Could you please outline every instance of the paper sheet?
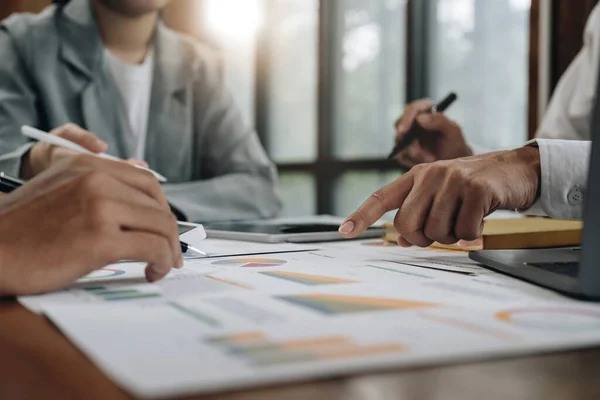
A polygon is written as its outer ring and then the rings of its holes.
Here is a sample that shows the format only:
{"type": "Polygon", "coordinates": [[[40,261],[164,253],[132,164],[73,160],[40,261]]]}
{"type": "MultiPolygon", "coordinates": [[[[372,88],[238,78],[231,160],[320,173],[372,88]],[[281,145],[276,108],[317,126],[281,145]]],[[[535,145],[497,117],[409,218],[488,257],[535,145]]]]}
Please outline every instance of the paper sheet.
{"type": "Polygon", "coordinates": [[[103,371],[124,388],[137,396],[149,398],[204,393],[358,372],[389,367],[415,366],[503,355],[582,347],[597,343],[600,339],[600,310],[596,307],[583,306],[571,307],[543,304],[521,308],[450,308],[439,305],[399,300],[395,302],[352,297],[335,312],[326,313],[315,304],[312,316],[307,311],[283,304],[273,307],[251,296],[241,297],[250,307],[246,308],[221,298],[191,298],[151,308],[136,306],[49,306],[46,313],[103,371]],[[258,313],[253,309],[258,304],[267,307],[267,314],[258,313]]]}
{"type": "Polygon", "coordinates": [[[36,296],[19,297],[19,301],[31,310],[40,312],[43,304],[64,304],[81,303],[88,304],[119,301],[103,295],[105,291],[111,294],[124,286],[124,291],[128,291],[131,285],[159,287],[161,295],[149,296],[133,293],[124,299],[129,303],[156,304],[191,295],[211,293],[249,291],[265,293],[293,293],[317,287],[326,287],[330,291],[373,285],[377,286],[377,290],[389,286],[428,293],[439,293],[449,299],[458,298],[465,302],[472,302],[475,298],[478,303],[494,302],[502,304],[514,300],[522,303],[534,299],[561,301],[563,297],[544,289],[494,273],[476,265],[462,253],[414,249],[368,247],[372,241],[338,244],[324,244],[324,250],[303,252],[188,260],[182,270],[173,270],[165,279],[153,284],[145,284],[144,263],[126,263],[109,266],[81,279],[67,290],[36,296]]]}
{"type": "Polygon", "coordinates": [[[163,281],[150,285],[135,277],[143,272],[143,265],[130,265],[126,274],[90,277],[65,291],[19,300],[36,310],[42,310],[109,376],[125,389],[138,396],[148,398],[203,393],[351,373],[394,366],[413,366],[493,356],[582,347],[600,344],[600,305],[578,302],[541,288],[481,268],[468,259],[466,254],[439,250],[406,249],[384,246],[378,240],[323,244],[317,251],[189,260],[182,271],[175,271],[163,281]]]}

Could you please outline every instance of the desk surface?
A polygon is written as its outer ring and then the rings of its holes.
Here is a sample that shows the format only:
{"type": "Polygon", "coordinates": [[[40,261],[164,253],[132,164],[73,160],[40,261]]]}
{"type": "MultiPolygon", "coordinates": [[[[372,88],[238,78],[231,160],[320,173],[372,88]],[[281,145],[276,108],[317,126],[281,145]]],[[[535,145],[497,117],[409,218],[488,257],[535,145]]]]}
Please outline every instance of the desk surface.
{"type": "MultiPolygon", "coordinates": [[[[476,400],[537,399],[552,400],[600,398],[600,348],[591,350],[515,359],[510,359],[415,370],[377,373],[354,377],[227,394],[217,398],[228,400],[254,400],[287,399],[291,400],[380,399],[417,399],[421,400],[454,399],[476,400]]],[[[131,399],[118,388],[89,361],[58,331],[44,318],[30,313],[14,301],[0,302],[0,399],[83,399],[131,399]]]]}

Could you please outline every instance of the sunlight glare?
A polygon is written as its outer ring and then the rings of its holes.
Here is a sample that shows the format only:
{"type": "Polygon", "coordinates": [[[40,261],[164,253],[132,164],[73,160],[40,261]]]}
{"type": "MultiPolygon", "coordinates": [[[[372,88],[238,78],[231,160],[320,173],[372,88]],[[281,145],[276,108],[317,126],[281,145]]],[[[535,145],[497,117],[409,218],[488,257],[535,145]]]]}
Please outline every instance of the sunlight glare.
{"type": "Polygon", "coordinates": [[[205,19],[208,28],[211,32],[229,40],[236,41],[253,41],[256,35],[263,23],[263,14],[264,12],[262,0],[206,0],[205,19]]]}

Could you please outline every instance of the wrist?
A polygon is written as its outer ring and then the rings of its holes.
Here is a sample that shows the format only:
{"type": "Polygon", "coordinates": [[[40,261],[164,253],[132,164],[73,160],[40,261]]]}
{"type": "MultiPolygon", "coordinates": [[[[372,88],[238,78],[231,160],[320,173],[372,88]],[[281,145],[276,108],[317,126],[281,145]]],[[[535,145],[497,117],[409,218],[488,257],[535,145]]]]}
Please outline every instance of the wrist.
{"type": "Polygon", "coordinates": [[[527,146],[514,150],[519,161],[524,166],[525,176],[530,186],[530,195],[528,196],[527,203],[523,208],[525,209],[531,207],[540,196],[541,192],[541,161],[539,148],[536,146],[527,146]]]}

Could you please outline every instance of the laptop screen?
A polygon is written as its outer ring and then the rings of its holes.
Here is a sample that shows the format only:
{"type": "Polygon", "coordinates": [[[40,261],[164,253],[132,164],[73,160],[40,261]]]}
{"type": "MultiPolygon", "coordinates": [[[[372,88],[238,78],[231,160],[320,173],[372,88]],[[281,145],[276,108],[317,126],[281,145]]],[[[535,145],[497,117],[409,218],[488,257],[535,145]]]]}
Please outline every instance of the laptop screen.
{"type": "Polygon", "coordinates": [[[597,82],[596,97],[596,103],[594,109],[591,128],[592,148],[590,159],[590,165],[588,175],[588,182],[586,190],[584,194],[585,198],[584,205],[585,209],[584,214],[584,227],[579,272],[579,283],[581,291],[587,294],[596,295],[600,292],[600,94],[600,77],[597,82]]]}

